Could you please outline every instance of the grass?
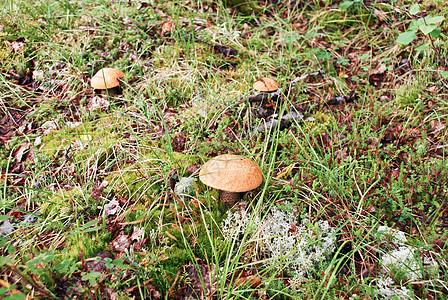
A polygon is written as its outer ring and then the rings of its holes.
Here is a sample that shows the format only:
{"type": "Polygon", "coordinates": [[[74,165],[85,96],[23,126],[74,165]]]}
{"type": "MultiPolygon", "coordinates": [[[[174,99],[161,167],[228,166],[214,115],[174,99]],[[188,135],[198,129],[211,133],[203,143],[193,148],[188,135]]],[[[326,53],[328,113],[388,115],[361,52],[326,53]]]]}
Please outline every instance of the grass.
{"type": "MultiPolygon", "coordinates": [[[[30,4],[25,1],[4,1],[0,7],[0,117],[0,185],[0,295],[1,299],[62,298],[172,299],[178,297],[228,299],[391,299],[445,299],[447,292],[447,128],[448,104],[446,62],[446,20],[436,25],[442,32],[435,38],[417,31],[417,38],[407,46],[395,43],[398,35],[407,30],[414,17],[406,11],[414,2],[401,0],[393,4],[380,2],[245,2],[234,1],[189,3],[185,2],[45,1],[30,4]],[[245,194],[241,202],[229,209],[218,203],[219,193],[196,180],[183,196],[173,192],[182,177],[198,179],[195,169],[214,156],[227,153],[249,157],[260,166],[265,180],[259,188],[245,194]],[[116,67],[125,73],[119,91],[95,92],[89,85],[90,77],[103,67],[116,67]],[[258,93],[251,86],[260,77],[273,77],[284,89],[278,97],[259,102],[247,98],[258,93]],[[268,126],[270,119],[280,119],[295,110],[305,117],[268,126]],[[234,48],[238,54],[228,56],[216,50],[216,45],[234,48]],[[162,25],[169,20],[175,24],[175,30],[162,33],[162,25]],[[329,104],[338,96],[346,96],[340,104],[329,104]],[[321,69],[321,74],[307,76],[321,69]]],[[[419,14],[448,17],[448,12],[442,1],[424,1],[419,14]]]]}

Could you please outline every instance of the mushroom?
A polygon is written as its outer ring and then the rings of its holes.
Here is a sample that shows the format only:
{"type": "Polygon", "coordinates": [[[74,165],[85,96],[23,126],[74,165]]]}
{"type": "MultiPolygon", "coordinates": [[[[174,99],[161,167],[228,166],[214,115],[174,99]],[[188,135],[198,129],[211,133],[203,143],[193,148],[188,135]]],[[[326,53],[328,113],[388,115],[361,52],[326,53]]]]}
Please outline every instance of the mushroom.
{"type": "Polygon", "coordinates": [[[279,89],[279,87],[278,83],[274,80],[270,78],[265,77],[261,77],[263,78],[259,78],[253,85],[253,88],[261,92],[273,92],[279,89]]]}
{"type": "Polygon", "coordinates": [[[262,183],[263,179],[262,173],[260,169],[252,160],[238,155],[225,154],[213,158],[203,165],[199,173],[199,179],[207,186],[221,190],[220,199],[225,205],[233,205],[240,197],[240,192],[244,192],[252,190],[259,186],[262,183]]]}
{"type": "Polygon", "coordinates": [[[160,36],[163,37],[167,34],[165,33],[171,32],[176,29],[175,24],[174,22],[169,21],[164,23],[163,24],[161,28],[161,32],[160,36]]]}
{"type": "Polygon", "coordinates": [[[91,79],[91,83],[90,81],[91,86],[95,89],[109,89],[120,86],[119,85],[119,80],[117,79],[124,77],[125,75],[123,72],[117,69],[113,68],[102,68],[104,69],[100,69],[91,79]]]}

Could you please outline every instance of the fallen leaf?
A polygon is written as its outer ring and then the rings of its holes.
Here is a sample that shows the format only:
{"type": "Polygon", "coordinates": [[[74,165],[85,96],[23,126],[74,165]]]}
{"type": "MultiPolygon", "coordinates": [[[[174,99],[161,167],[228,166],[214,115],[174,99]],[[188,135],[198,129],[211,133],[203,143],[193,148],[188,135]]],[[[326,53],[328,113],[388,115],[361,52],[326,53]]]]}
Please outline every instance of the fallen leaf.
{"type": "Polygon", "coordinates": [[[162,10],[156,7],[154,7],[154,10],[161,16],[159,17],[166,18],[167,16],[167,14],[162,10]]]}
{"type": "Polygon", "coordinates": [[[5,41],[5,42],[8,46],[12,48],[12,53],[16,53],[21,52],[23,51],[24,47],[23,39],[19,39],[16,41],[11,41],[13,42],[5,41]]]}
{"type": "Polygon", "coordinates": [[[122,234],[117,237],[111,242],[109,244],[109,249],[112,251],[119,252],[123,252],[130,247],[130,244],[129,239],[127,235],[122,234]]]}
{"type": "MultiPolygon", "coordinates": [[[[12,285],[8,283],[8,282],[1,279],[0,280],[0,285],[4,287],[5,288],[9,289],[11,286],[12,285]]],[[[19,290],[15,289],[10,289],[9,293],[10,292],[12,294],[22,294],[19,290]]],[[[11,298],[13,297],[11,296],[10,296],[11,298]]],[[[22,299],[21,297],[20,299],[22,299]]]]}
{"type": "Polygon", "coordinates": [[[340,164],[346,161],[349,157],[347,153],[347,148],[343,148],[342,150],[339,149],[335,151],[334,156],[336,160],[337,163],[340,164]]]}
{"type": "Polygon", "coordinates": [[[133,245],[134,251],[139,251],[145,244],[149,243],[151,239],[149,238],[146,238],[142,239],[143,240],[137,242],[133,245]]]}
{"type": "Polygon", "coordinates": [[[43,135],[47,135],[48,134],[52,131],[57,129],[56,123],[53,121],[46,121],[41,125],[41,129],[43,133],[43,135]]]}
{"type": "Polygon", "coordinates": [[[179,152],[183,151],[185,148],[186,141],[187,139],[185,135],[185,132],[181,132],[181,133],[174,135],[174,136],[171,143],[174,151],[179,152]]]}
{"type": "Polygon", "coordinates": [[[206,299],[212,295],[212,289],[213,283],[210,282],[210,278],[214,278],[213,274],[214,272],[214,266],[211,271],[208,265],[204,263],[204,261],[198,258],[195,265],[191,262],[186,266],[185,270],[188,276],[190,282],[186,288],[181,289],[183,294],[180,299],[206,299]]]}
{"type": "MultiPolygon", "coordinates": [[[[150,284],[151,278],[144,283],[144,287],[148,294],[146,299],[152,299],[156,300],[161,299],[162,296],[160,292],[157,291],[156,287],[150,284]]],[[[130,288],[125,288],[125,292],[131,295],[128,296],[132,296],[133,299],[141,299],[140,292],[142,288],[141,284],[135,286],[130,288]]]]}
{"type": "Polygon", "coordinates": [[[176,241],[177,241],[177,238],[172,235],[167,231],[165,231],[165,234],[172,239],[176,241]]]}
{"type": "Polygon", "coordinates": [[[92,190],[91,195],[92,198],[98,201],[101,199],[101,194],[104,188],[104,187],[101,186],[98,181],[96,181],[93,186],[92,190]]]}
{"type": "Polygon", "coordinates": [[[27,214],[23,216],[23,220],[22,223],[29,223],[27,224],[35,223],[38,219],[38,217],[39,213],[34,213],[36,214],[27,214]]]}
{"type": "Polygon", "coordinates": [[[240,287],[247,284],[251,286],[250,287],[255,289],[259,287],[262,283],[261,279],[257,276],[253,275],[252,276],[242,277],[238,278],[238,279],[235,286],[240,287]]]}
{"type": "Polygon", "coordinates": [[[28,143],[26,143],[21,145],[20,145],[18,149],[14,152],[14,157],[16,158],[17,162],[22,162],[22,160],[24,157],[25,150],[26,151],[30,149],[30,147],[28,143]]]}
{"type": "Polygon", "coordinates": [[[42,143],[42,136],[40,136],[36,137],[36,138],[33,145],[36,147],[42,143]]]}
{"type": "Polygon", "coordinates": [[[109,101],[106,99],[102,97],[98,96],[94,96],[89,99],[89,100],[86,107],[87,109],[90,113],[96,110],[102,110],[109,107],[109,101]]]}
{"type": "Polygon", "coordinates": [[[100,252],[93,255],[92,254],[92,258],[88,259],[86,263],[87,270],[90,271],[99,272],[104,273],[109,272],[109,268],[106,267],[106,261],[103,259],[108,258],[113,259],[114,257],[112,253],[108,251],[103,251],[105,252],[100,252]]]}
{"type": "Polygon", "coordinates": [[[106,287],[105,290],[108,296],[108,299],[111,300],[118,300],[120,299],[118,295],[117,291],[116,291],[113,289],[109,287],[106,287]]]}
{"type": "Polygon", "coordinates": [[[3,221],[1,227],[0,225],[0,230],[1,236],[6,236],[10,234],[14,231],[14,227],[13,223],[11,223],[10,219],[7,219],[3,221]]]}
{"type": "Polygon", "coordinates": [[[105,213],[108,215],[115,215],[118,211],[120,208],[120,203],[116,200],[114,199],[109,202],[109,203],[105,205],[105,213]]]}
{"type": "Polygon", "coordinates": [[[200,168],[200,165],[198,164],[193,164],[189,165],[186,169],[186,171],[193,173],[197,172],[200,168]]]}

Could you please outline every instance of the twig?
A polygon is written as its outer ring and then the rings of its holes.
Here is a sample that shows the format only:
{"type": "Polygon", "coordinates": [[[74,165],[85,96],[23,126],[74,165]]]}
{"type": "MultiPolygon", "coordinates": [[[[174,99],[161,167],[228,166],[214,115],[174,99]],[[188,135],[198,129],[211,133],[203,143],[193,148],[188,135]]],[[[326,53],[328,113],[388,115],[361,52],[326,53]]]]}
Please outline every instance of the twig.
{"type": "Polygon", "coordinates": [[[25,283],[33,287],[41,293],[47,297],[52,299],[55,298],[52,294],[43,287],[40,286],[33,280],[28,279],[28,278],[14,266],[6,264],[4,266],[12,272],[19,276],[23,281],[25,283]]]}
{"type": "Polygon", "coordinates": [[[290,86],[291,85],[297,82],[305,79],[311,76],[314,76],[326,74],[326,72],[321,69],[319,69],[315,72],[303,75],[297,78],[290,82],[290,86]]]}

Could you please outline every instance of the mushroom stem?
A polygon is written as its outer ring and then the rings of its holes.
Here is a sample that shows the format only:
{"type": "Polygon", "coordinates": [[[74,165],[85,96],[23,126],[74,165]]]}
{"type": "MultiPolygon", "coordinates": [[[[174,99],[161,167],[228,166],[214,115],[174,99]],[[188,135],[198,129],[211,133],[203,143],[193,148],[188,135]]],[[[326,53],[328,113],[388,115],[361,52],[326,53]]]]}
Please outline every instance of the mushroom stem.
{"type": "Polygon", "coordinates": [[[226,207],[231,206],[233,206],[240,198],[240,193],[238,192],[230,192],[221,190],[220,197],[220,201],[222,201],[225,205],[226,207]]]}

